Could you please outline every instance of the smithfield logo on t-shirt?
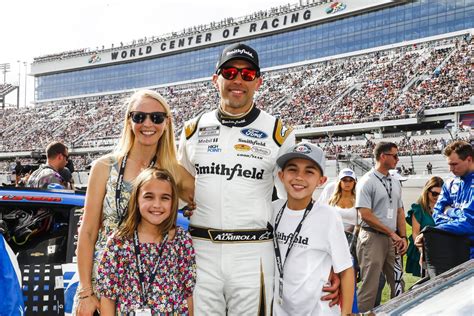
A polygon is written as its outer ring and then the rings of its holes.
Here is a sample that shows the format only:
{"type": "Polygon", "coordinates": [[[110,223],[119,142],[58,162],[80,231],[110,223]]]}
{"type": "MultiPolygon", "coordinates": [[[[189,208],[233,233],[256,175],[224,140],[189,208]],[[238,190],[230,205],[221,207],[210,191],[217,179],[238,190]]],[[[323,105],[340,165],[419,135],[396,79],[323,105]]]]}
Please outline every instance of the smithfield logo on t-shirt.
{"type": "Polygon", "coordinates": [[[252,179],[256,179],[260,180],[263,179],[264,169],[257,170],[257,168],[248,169],[244,169],[241,164],[237,164],[231,167],[228,167],[224,164],[215,164],[214,161],[211,165],[203,166],[195,163],[195,167],[197,175],[212,174],[226,176],[226,180],[233,180],[234,176],[252,179]]]}
{"type": "Polygon", "coordinates": [[[261,139],[267,138],[269,136],[264,132],[256,129],[250,128],[245,128],[247,129],[242,129],[241,132],[243,135],[254,138],[261,139]]]}
{"type": "MultiPolygon", "coordinates": [[[[276,233],[278,242],[285,244],[289,244],[291,240],[293,237],[293,233],[288,234],[288,235],[283,232],[277,231],[276,233]]],[[[297,246],[304,248],[308,245],[309,237],[304,237],[300,235],[299,234],[297,238],[294,242],[294,246],[299,247],[297,246]]]]}

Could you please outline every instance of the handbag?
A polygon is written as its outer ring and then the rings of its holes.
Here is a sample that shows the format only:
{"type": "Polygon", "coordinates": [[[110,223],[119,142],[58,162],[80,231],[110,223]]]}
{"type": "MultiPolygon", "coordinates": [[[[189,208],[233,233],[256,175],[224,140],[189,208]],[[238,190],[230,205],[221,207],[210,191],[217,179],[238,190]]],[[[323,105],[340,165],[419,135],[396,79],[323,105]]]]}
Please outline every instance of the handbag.
{"type": "Polygon", "coordinates": [[[360,267],[358,263],[356,248],[359,231],[358,226],[358,212],[357,210],[356,217],[356,224],[352,232],[347,232],[345,231],[346,238],[349,246],[349,250],[354,262],[354,270],[357,282],[361,281],[360,280],[360,267]]]}

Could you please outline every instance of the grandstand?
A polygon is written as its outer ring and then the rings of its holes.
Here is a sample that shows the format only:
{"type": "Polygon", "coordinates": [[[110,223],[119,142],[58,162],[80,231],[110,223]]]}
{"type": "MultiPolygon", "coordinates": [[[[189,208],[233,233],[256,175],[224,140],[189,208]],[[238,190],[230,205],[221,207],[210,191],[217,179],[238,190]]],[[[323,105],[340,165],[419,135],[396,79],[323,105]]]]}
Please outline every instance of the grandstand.
{"type": "Polygon", "coordinates": [[[342,167],[351,166],[360,174],[372,165],[370,153],[374,143],[386,138],[398,143],[402,156],[400,166],[420,174],[428,161],[433,161],[434,170],[446,173],[447,168],[440,154],[446,143],[455,138],[469,139],[474,110],[472,65],[473,61],[474,5],[471,1],[420,1],[346,0],[338,13],[329,12],[330,1],[302,1],[298,4],[279,7],[241,17],[189,28],[177,33],[154,37],[99,50],[83,49],[37,57],[31,67],[36,82],[35,107],[15,109],[0,109],[0,160],[6,161],[2,168],[8,172],[8,163],[19,157],[29,164],[32,152],[43,152],[47,143],[54,139],[68,144],[79,170],[83,169],[97,156],[111,150],[121,132],[124,107],[122,101],[136,89],[145,87],[157,90],[168,100],[173,112],[177,135],[185,121],[216,106],[218,95],[210,80],[218,54],[226,44],[243,41],[256,48],[262,59],[264,83],[256,95],[257,106],[273,114],[297,129],[297,137],[315,142],[325,149],[330,160],[331,177],[342,167]]]}

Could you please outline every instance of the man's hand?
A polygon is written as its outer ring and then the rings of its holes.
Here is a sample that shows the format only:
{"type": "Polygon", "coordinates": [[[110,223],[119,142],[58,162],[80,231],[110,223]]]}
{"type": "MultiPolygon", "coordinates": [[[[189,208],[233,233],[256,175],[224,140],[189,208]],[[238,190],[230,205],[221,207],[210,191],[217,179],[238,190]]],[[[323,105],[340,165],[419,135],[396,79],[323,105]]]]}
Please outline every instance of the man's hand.
{"type": "Polygon", "coordinates": [[[398,253],[401,251],[399,250],[403,248],[403,243],[405,240],[403,239],[394,232],[393,232],[389,235],[392,240],[394,245],[397,252],[398,253]]]}
{"type": "Polygon", "coordinates": [[[398,252],[400,255],[404,255],[406,252],[408,247],[408,243],[406,238],[402,238],[401,237],[402,241],[399,246],[398,252]]]}
{"type": "Polygon", "coordinates": [[[194,198],[190,196],[189,198],[190,202],[184,207],[182,208],[183,214],[183,216],[187,217],[189,219],[193,214],[193,212],[196,208],[196,204],[193,199],[194,198]]]}
{"type": "Polygon", "coordinates": [[[423,247],[424,239],[423,233],[421,233],[416,237],[415,242],[415,246],[419,247],[417,248],[421,248],[423,247]]]}
{"type": "Polygon", "coordinates": [[[323,286],[323,292],[328,292],[330,293],[326,295],[321,298],[321,300],[326,301],[331,301],[329,305],[331,307],[335,305],[340,303],[341,298],[339,293],[340,281],[338,274],[334,273],[332,267],[328,281],[330,284],[326,286],[323,286]]]}

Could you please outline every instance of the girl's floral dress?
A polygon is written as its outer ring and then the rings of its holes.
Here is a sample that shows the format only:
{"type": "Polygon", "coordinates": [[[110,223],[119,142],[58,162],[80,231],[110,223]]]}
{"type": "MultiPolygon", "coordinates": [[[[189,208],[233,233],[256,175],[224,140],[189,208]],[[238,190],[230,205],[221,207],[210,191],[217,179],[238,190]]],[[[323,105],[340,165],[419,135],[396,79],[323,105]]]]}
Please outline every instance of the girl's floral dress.
{"type": "Polygon", "coordinates": [[[162,256],[158,257],[161,244],[151,243],[139,243],[142,264],[147,268],[144,274],[147,293],[147,302],[143,305],[136,258],[134,249],[133,238],[119,238],[114,235],[109,239],[98,269],[97,290],[101,297],[106,297],[116,301],[117,314],[126,314],[138,308],[149,307],[153,315],[160,314],[176,314],[181,315],[189,313],[186,298],[191,297],[195,285],[196,273],[195,256],[191,238],[188,232],[179,227],[177,227],[174,239],[167,241],[163,247],[162,256]],[[154,280],[150,287],[149,280],[156,263],[159,265],[154,280]]]}

